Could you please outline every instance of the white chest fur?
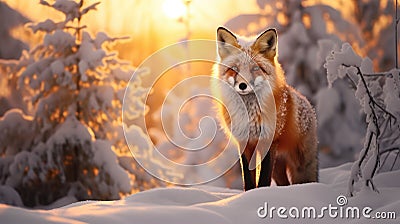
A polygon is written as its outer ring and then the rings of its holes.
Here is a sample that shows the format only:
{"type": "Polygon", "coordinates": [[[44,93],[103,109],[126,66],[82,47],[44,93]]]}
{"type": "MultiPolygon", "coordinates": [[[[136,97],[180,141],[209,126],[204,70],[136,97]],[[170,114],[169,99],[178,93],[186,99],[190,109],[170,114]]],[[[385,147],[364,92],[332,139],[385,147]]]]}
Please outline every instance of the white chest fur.
{"type": "Polygon", "coordinates": [[[226,87],[222,91],[222,100],[229,114],[230,122],[226,128],[237,140],[257,139],[271,137],[274,135],[276,122],[276,112],[275,103],[271,91],[265,90],[261,90],[255,93],[244,95],[238,95],[232,88],[226,87]]]}

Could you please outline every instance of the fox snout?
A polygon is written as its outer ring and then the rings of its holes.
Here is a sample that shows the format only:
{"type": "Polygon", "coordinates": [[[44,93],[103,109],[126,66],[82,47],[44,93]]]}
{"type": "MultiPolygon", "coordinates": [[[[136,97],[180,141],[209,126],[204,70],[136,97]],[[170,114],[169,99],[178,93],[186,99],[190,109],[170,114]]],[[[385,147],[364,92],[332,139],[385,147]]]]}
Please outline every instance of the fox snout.
{"type": "Polygon", "coordinates": [[[245,91],[247,89],[248,85],[246,83],[242,82],[241,84],[240,82],[238,86],[241,91],[245,91]]]}
{"type": "Polygon", "coordinates": [[[259,76],[253,80],[246,81],[245,79],[235,80],[234,77],[229,77],[228,80],[229,84],[233,87],[236,92],[242,95],[246,95],[255,91],[256,87],[260,86],[263,79],[261,76],[259,76]]]}
{"type": "Polygon", "coordinates": [[[243,81],[235,83],[234,87],[235,91],[239,93],[240,94],[245,95],[250,93],[254,91],[254,87],[247,83],[248,82],[243,81]]]}

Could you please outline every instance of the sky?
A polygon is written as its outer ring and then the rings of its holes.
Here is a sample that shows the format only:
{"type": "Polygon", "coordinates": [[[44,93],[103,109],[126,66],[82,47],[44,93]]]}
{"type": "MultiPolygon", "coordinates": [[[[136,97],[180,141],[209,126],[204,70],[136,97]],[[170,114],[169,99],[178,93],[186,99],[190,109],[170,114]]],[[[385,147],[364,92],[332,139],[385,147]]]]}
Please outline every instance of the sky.
{"type": "MultiPolygon", "coordinates": [[[[137,67],[143,60],[154,52],[162,48],[178,41],[187,34],[185,23],[176,18],[177,14],[170,9],[175,9],[184,13],[185,6],[178,0],[114,0],[112,1],[101,1],[97,12],[91,12],[81,23],[88,22],[88,30],[94,32],[101,31],[105,31],[111,35],[120,36],[130,36],[129,40],[115,46],[120,53],[121,57],[130,61],[137,67]]],[[[259,11],[255,1],[243,1],[221,0],[217,1],[207,0],[193,0],[190,4],[190,26],[191,38],[209,39],[215,39],[216,28],[224,23],[231,18],[239,14],[254,13],[259,11]]],[[[62,19],[62,17],[53,10],[38,4],[39,0],[27,4],[27,0],[2,0],[11,7],[17,10],[31,20],[36,22],[44,20],[46,18],[62,19]]],[[[20,28],[13,33],[14,36],[19,36],[23,39],[24,34],[20,28]]],[[[86,0],[84,3],[88,5],[98,1],[92,0],[86,0]]]]}

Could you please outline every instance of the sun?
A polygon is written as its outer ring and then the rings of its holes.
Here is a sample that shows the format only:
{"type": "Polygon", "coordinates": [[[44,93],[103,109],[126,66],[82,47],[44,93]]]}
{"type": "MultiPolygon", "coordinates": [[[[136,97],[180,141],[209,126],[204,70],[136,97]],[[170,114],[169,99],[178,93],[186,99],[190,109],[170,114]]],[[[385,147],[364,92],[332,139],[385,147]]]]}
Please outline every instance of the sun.
{"type": "Polygon", "coordinates": [[[165,0],[163,4],[163,10],[166,16],[173,19],[176,19],[181,17],[184,16],[184,15],[186,11],[186,7],[184,3],[184,0],[165,0]]]}

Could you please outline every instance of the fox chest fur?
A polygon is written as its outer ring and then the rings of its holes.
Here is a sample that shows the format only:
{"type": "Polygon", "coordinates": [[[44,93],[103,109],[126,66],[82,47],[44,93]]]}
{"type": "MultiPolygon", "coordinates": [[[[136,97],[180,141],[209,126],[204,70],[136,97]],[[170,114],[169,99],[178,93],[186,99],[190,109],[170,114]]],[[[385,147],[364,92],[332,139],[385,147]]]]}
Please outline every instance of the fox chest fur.
{"type": "MultiPolygon", "coordinates": [[[[274,114],[276,109],[273,100],[268,100],[272,102],[260,102],[260,98],[255,94],[248,94],[246,95],[233,97],[231,96],[227,96],[222,100],[229,103],[225,104],[226,109],[222,112],[225,123],[225,127],[229,128],[233,136],[238,140],[265,138],[274,134],[276,120],[276,116],[270,116],[274,114]]],[[[230,94],[228,89],[225,93],[230,94]]],[[[262,98],[268,98],[267,95],[262,98]]]]}
{"type": "MultiPolygon", "coordinates": [[[[271,133],[264,133],[268,128],[269,124],[263,124],[262,121],[262,116],[260,106],[258,102],[257,98],[255,94],[249,94],[241,97],[244,103],[245,108],[242,108],[242,113],[246,113],[247,111],[249,124],[248,125],[249,133],[249,137],[252,138],[259,136],[264,136],[271,133]]],[[[239,126],[243,126],[240,123],[240,117],[236,117],[236,121],[233,123],[237,123],[239,126]]],[[[243,116],[242,119],[243,121],[243,116]]]]}

